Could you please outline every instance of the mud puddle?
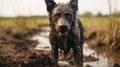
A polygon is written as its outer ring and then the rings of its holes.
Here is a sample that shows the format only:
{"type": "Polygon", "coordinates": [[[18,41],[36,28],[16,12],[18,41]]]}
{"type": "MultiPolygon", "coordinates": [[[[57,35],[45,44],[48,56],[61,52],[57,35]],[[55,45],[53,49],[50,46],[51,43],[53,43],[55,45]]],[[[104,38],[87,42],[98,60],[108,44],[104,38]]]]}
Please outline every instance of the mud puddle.
{"type": "MultiPolygon", "coordinates": [[[[90,49],[88,45],[89,44],[84,43],[83,49],[84,53],[84,57],[85,55],[86,57],[85,56],[83,60],[84,60],[84,66],[89,67],[89,66],[94,67],[113,67],[113,62],[111,62],[102,54],[100,54],[98,55],[95,50],[90,49]]],[[[37,40],[39,42],[36,47],[35,49],[38,50],[42,51],[40,50],[45,51],[50,51],[51,49],[51,48],[48,37],[49,33],[49,27],[47,26],[42,28],[43,31],[38,34],[37,34],[31,38],[33,39],[31,40],[37,40]]],[[[61,66],[63,66],[72,67],[73,63],[68,62],[70,61],[64,60],[59,60],[59,63],[57,63],[61,66]]]]}

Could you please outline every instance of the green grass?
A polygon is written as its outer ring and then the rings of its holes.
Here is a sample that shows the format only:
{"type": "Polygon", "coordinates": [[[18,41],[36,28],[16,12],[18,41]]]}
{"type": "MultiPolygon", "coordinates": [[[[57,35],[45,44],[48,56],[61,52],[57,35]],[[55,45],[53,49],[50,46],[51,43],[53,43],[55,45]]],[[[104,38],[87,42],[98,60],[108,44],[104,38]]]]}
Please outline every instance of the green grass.
{"type": "MultiPolygon", "coordinates": [[[[26,17],[22,18],[24,17],[20,17],[16,18],[0,18],[0,28],[11,28],[13,32],[14,30],[15,32],[19,31],[24,33],[24,32],[28,33],[27,32],[33,29],[35,29],[39,28],[40,25],[48,25],[49,24],[49,20],[48,17],[27,17],[29,18],[26,17]]],[[[99,29],[97,30],[102,29],[108,28],[109,20],[109,18],[107,17],[80,17],[80,18],[82,22],[83,26],[88,27],[94,29],[99,29]]],[[[118,20],[120,23],[120,18],[118,20]]]]}
{"type": "Polygon", "coordinates": [[[49,24],[48,21],[49,23],[48,18],[0,18],[0,27],[4,27],[8,25],[13,25],[17,23],[24,23],[24,22],[31,26],[31,25],[34,26],[38,25],[39,24],[43,25],[44,24],[49,24]]]}
{"type": "Polygon", "coordinates": [[[44,25],[48,24],[47,25],[49,24],[49,21],[47,17],[46,18],[42,18],[41,16],[41,18],[37,17],[36,18],[32,17],[27,17],[29,18],[23,17],[25,18],[20,17],[18,18],[0,18],[0,30],[4,30],[3,31],[7,29],[8,30],[10,30],[14,33],[18,33],[23,34],[23,35],[28,33],[29,32],[34,29],[39,29],[39,26],[44,25]]]}
{"type": "MultiPolygon", "coordinates": [[[[11,33],[26,35],[30,32],[36,29],[37,30],[41,29],[40,28],[40,26],[44,25],[48,25],[49,24],[49,20],[48,17],[27,17],[29,18],[23,17],[25,18],[20,17],[18,18],[0,18],[0,30],[1,30],[0,32],[7,31],[9,30],[13,32],[11,33]]],[[[80,17],[81,20],[85,30],[87,30],[87,32],[92,32],[96,31],[94,32],[102,31],[103,35],[103,36],[107,34],[108,35],[112,36],[114,39],[113,34],[116,34],[115,32],[116,32],[116,28],[118,30],[117,31],[119,31],[119,28],[118,29],[116,27],[115,29],[111,30],[109,26],[110,22],[110,21],[109,17],[80,17]],[[110,30],[112,33],[111,35],[109,32],[110,30]]],[[[118,23],[117,26],[120,27],[120,22],[120,17],[116,19],[112,18],[112,22],[115,23],[117,22],[118,23]]],[[[98,39],[100,38],[98,37],[97,37],[98,39]]],[[[118,33],[117,34],[118,35],[118,33]]]]}
{"type": "MultiPolygon", "coordinates": [[[[45,24],[49,24],[49,22],[48,17],[35,17],[37,18],[33,17],[30,17],[26,18],[0,18],[0,27],[3,26],[9,25],[13,25],[18,22],[21,22],[22,24],[23,21],[27,23],[29,27],[29,24],[31,27],[31,25],[35,26],[39,24],[44,25],[45,24]]],[[[81,20],[84,26],[91,24],[90,23],[94,24],[99,23],[100,25],[105,23],[109,22],[109,18],[107,17],[96,17],[98,18],[94,17],[80,17],[81,20]]],[[[120,22],[120,17],[119,20],[120,22]]]]}

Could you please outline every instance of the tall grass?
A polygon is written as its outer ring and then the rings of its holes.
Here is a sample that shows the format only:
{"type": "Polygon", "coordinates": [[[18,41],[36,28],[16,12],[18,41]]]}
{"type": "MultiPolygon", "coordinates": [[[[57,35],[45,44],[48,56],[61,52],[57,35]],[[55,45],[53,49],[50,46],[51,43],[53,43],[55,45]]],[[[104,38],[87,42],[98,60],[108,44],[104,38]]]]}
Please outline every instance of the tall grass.
{"type": "MultiPolygon", "coordinates": [[[[13,32],[26,33],[34,29],[38,29],[40,27],[38,26],[44,25],[48,25],[49,23],[48,17],[19,17],[15,18],[0,18],[0,28],[4,30],[4,28],[7,29],[5,28],[12,30],[13,32]]],[[[108,28],[111,32],[112,31],[114,30],[110,30],[109,27],[109,17],[89,17],[91,18],[87,17],[80,17],[81,20],[84,27],[85,28],[89,28],[90,31],[95,30],[99,30],[97,31],[103,30],[108,31],[108,28]]],[[[115,24],[114,23],[115,30],[119,30],[118,29],[120,26],[120,18],[114,18],[116,19],[112,19],[115,24]]],[[[115,34],[114,37],[116,36],[115,34]]]]}
{"type": "MultiPolygon", "coordinates": [[[[120,48],[120,17],[112,16],[111,20],[110,17],[87,17],[87,18],[83,18],[81,17],[81,21],[82,21],[84,28],[85,31],[85,37],[91,37],[91,34],[94,39],[93,40],[92,42],[94,42],[94,44],[93,45],[99,45],[99,44],[103,45],[103,44],[109,46],[110,48],[115,48],[116,49],[120,48]],[[96,33],[94,35],[92,35],[93,33],[96,33]],[[112,24],[111,24],[112,23],[112,24]]],[[[90,41],[90,39],[88,39],[90,41]]]]}
{"type": "Polygon", "coordinates": [[[38,26],[47,25],[49,24],[47,16],[46,18],[32,17],[18,17],[16,18],[0,18],[0,29],[4,31],[7,30],[9,30],[13,32],[13,33],[26,34],[32,30],[34,29],[38,29],[40,27],[38,26]]]}

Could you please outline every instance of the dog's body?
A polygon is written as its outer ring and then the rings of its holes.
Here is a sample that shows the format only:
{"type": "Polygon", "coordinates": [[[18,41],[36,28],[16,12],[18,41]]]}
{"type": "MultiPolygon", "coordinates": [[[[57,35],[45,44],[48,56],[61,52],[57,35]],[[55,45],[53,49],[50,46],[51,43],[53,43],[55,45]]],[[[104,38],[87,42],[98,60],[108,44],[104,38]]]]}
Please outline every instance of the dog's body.
{"type": "Polygon", "coordinates": [[[78,0],[71,0],[69,3],[65,4],[61,3],[57,4],[52,0],[45,0],[45,1],[47,5],[47,9],[49,13],[50,27],[50,33],[49,37],[50,43],[52,47],[51,53],[52,53],[53,60],[57,66],[58,60],[58,49],[60,49],[64,51],[64,53],[65,57],[68,53],[70,49],[73,49],[74,62],[75,62],[76,67],[82,67],[83,65],[83,60],[82,62],[83,54],[82,48],[83,42],[83,29],[82,25],[80,21],[76,16],[76,12],[78,9],[78,0]]]}

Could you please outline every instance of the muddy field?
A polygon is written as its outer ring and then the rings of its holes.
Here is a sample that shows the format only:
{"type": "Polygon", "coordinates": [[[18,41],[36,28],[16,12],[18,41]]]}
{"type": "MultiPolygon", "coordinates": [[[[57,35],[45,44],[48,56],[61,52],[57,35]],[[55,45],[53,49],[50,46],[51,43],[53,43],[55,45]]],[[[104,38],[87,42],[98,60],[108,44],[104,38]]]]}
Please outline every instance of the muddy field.
{"type": "MultiPolygon", "coordinates": [[[[54,65],[52,61],[50,51],[51,49],[48,38],[49,31],[48,33],[49,28],[45,26],[46,27],[41,27],[40,30],[34,31],[33,31],[29,34],[28,34],[29,36],[30,37],[17,34],[13,34],[13,33],[8,31],[2,32],[0,32],[0,67],[53,67],[54,65]]],[[[91,47],[91,44],[92,42],[89,41],[89,43],[87,40],[89,40],[89,38],[92,34],[95,35],[96,34],[91,33],[91,35],[88,36],[88,39],[86,36],[86,42],[90,44],[90,45],[89,45],[85,43],[83,48],[84,50],[84,59],[83,57],[84,65],[86,67],[120,67],[120,55],[118,53],[114,54],[113,52],[108,54],[106,49],[102,47],[100,48],[93,46],[94,45],[93,43],[91,47]]],[[[73,67],[74,65],[73,61],[72,54],[68,55],[68,57],[67,58],[63,58],[63,56],[60,52],[59,64],[58,62],[59,66],[60,67],[73,67]]],[[[94,37],[93,35],[92,37],[94,37]]]]}
{"type": "Polygon", "coordinates": [[[44,67],[47,66],[51,67],[53,65],[52,62],[51,58],[48,56],[50,54],[44,54],[44,52],[43,51],[39,51],[35,50],[35,46],[36,46],[38,42],[36,41],[31,40],[26,37],[16,34],[5,32],[0,32],[0,67],[42,67],[40,66],[44,67]]]}

